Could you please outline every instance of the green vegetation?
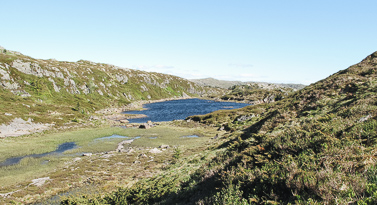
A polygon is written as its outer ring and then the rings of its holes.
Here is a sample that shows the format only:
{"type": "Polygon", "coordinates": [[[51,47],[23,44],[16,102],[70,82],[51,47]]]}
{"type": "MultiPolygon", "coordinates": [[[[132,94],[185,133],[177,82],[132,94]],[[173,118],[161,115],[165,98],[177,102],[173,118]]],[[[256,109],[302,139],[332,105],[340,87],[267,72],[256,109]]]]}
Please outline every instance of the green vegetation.
{"type": "Polygon", "coordinates": [[[12,117],[0,115],[0,123],[8,123],[16,117],[21,117],[25,119],[32,118],[34,122],[53,123],[60,126],[66,123],[89,119],[98,110],[111,107],[123,107],[127,105],[131,102],[142,100],[156,100],[170,98],[174,98],[205,95],[205,93],[222,93],[222,89],[206,88],[202,87],[184,79],[174,76],[157,73],[151,73],[142,71],[119,68],[112,65],[103,64],[82,60],[75,62],[65,62],[53,60],[40,60],[12,52],[0,52],[0,77],[3,83],[0,87],[0,99],[7,104],[0,105],[0,113],[11,113],[12,117]]]}
{"type": "MultiPolygon", "coordinates": [[[[224,127],[228,132],[216,143],[209,147],[205,153],[211,153],[211,157],[199,160],[193,158],[178,162],[175,166],[184,169],[190,161],[195,164],[189,175],[182,176],[182,172],[173,166],[158,176],[147,180],[142,180],[127,189],[120,189],[104,197],[95,197],[102,204],[227,204],[370,204],[375,204],[377,200],[376,168],[377,110],[377,53],[374,53],[360,63],[301,90],[275,103],[257,105],[230,111],[220,111],[202,116],[194,116],[190,118],[193,124],[199,122],[209,127],[224,127]]],[[[182,126],[188,126],[187,122],[182,122],[182,126]]]]}
{"type": "MultiPolygon", "coordinates": [[[[86,180],[94,179],[89,184],[95,184],[102,192],[115,190],[117,186],[122,186],[135,180],[153,175],[171,163],[176,163],[181,157],[188,156],[195,152],[200,152],[207,146],[211,136],[215,133],[213,129],[178,127],[167,124],[148,129],[124,129],[115,127],[84,129],[75,131],[40,134],[11,138],[0,139],[1,161],[11,157],[49,152],[55,150],[58,145],[65,142],[76,142],[78,148],[67,151],[61,156],[47,156],[40,158],[25,158],[18,164],[0,168],[1,193],[17,192],[3,202],[0,197],[0,204],[11,200],[27,202],[29,200],[36,200],[35,195],[38,194],[47,197],[60,192],[69,190],[75,187],[81,187],[79,193],[83,193],[88,184],[86,180]],[[41,187],[30,186],[31,180],[47,176],[51,179],[45,186],[41,187]],[[134,150],[126,152],[113,152],[121,141],[130,139],[140,137],[129,144],[125,144],[125,150],[134,150]],[[147,151],[165,144],[170,147],[161,153],[153,154],[147,151]],[[99,137],[110,136],[114,134],[126,136],[130,138],[118,138],[96,141],[99,137]],[[181,138],[181,136],[191,135],[198,134],[200,138],[181,138]],[[78,153],[94,153],[89,157],[82,157],[78,153]],[[29,194],[30,199],[24,198],[29,194]]],[[[95,194],[100,190],[96,189],[95,194]]]]}
{"type": "Polygon", "coordinates": [[[279,87],[275,85],[269,85],[269,87],[263,87],[255,83],[256,84],[238,85],[233,86],[230,88],[231,92],[219,98],[222,100],[240,101],[245,102],[251,102],[255,104],[264,103],[268,103],[278,101],[286,97],[290,94],[294,92],[294,90],[290,88],[283,87],[279,87]]]}
{"type": "MultiPolygon", "coordinates": [[[[61,204],[377,204],[377,168],[376,161],[377,145],[377,51],[359,63],[294,93],[279,89],[262,90],[254,86],[235,86],[229,96],[236,100],[248,100],[252,101],[270,99],[262,103],[235,110],[218,111],[205,115],[189,117],[186,121],[172,121],[147,130],[110,128],[87,129],[69,132],[38,134],[22,137],[0,139],[1,158],[51,151],[62,142],[73,141],[80,145],[79,149],[66,152],[72,154],[77,151],[96,153],[90,157],[82,157],[77,162],[74,155],[58,158],[49,156],[42,159],[25,158],[21,164],[0,169],[0,180],[4,185],[0,193],[16,192],[8,198],[0,199],[7,203],[13,201],[23,203],[35,202],[38,196],[44,198],[75,189],[79,193],[62,199],[61,204]],[[92,144],[94,139],[113,134],[140,137],[130,144],[123,145],[127,152],[105,152],[116,148],[121,139],[110,140],[100,144],[92,144]],[[33,178],[49,176],[52,180],[40,187],[30,184],[33,178]],[[163,153],[150,153],[152,149],[163,145],[170,145],[168,149],[158,149],[163,153]],[[200,138],[179,138],[193,133],[200,138]],[[37,166],[42,160],[51,160],[47,165],[37,166]],[[92,192],[90,187],[100,187],[92,192]]],[[[55,92],[51,82],[25,74],[23,79],[28,79],[29,85],[22,87],[33,96],[27,98],[15,95],[8,89],[3,89],[0,95],[5,102],[1,109],[17,116],[29,117],[35,115],[42,118],[46,112],[42,108],[57,106],[53,110],[66,109],[60,113],[70,114],[68,119],[76,121],[103,107],[117,106],[117,102],[129,102],[135,100],[181,95],[191,89],[193,85],[178,78],[168,77],[154,73],[147,77],[145,73],[137,71],[125,79],[118,76],[110,69],[103,73],[100,69],[89,71],[88,67],[93,66],[93,62],[79,61],[78,63],[54,62],[75,67],[71,74],[77,85],[84,85],[85,75],[92,81],[88,94],[72,94],[71,90],[55,92]],[[21,107],[29,104],[33,114],[25,114],[29,110],[21,107]],[[21,100],[12,108],[8,108],[15,100],[21,100]],[[98,89],[102,89],[103,96],[98,93],[98,89]],[[106,95],[101,83],[106,86],[106,95]],[[124,95],[118,90],[127,91],[124,95]],[[140,80],[130,80],[136,77],[140,80]]],[[[56,79],[56,83],[63,87],[65,81],[56,79]]],[[[10,75],[24,75],[15,70],[10,75]]],[[[203,90],[196,93],[205,92],[210,95],[212,90],[203,90]]],[[[106,70],[108,65],[95,64],[106,70]]],[[[5,120],[10,120],[9,116],[0,116],[5,120]]],[[[1,58],[6,59],[15,57],[11,55],[1,58]]]]}

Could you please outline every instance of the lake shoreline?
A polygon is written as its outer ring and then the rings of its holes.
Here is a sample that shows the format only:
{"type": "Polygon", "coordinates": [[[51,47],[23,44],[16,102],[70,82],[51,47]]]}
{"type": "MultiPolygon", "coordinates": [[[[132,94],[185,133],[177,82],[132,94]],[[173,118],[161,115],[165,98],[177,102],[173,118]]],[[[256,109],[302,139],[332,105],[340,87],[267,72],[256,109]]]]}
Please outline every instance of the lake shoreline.
{"type": "Polygon", "coordinates": [[[146,118],[138,119],[130,119],[129,122],[132,123],[145,123],[149,121],[154,122],[159,122],[179,120],[183,120],[190,116],[207,114],[219,110],[224,110],[235,109],[244,107],[250,105],[245,103],[225,102],[215,101],[206,99],[198,98],[191,99],[184,99],[153,103],[143,106],[148,109],[128,111],[124,112],[124,114],[130,114],[128,115],[137,114],[142,114],[147,116],[146,118]]]}
{"type": "MultiPolygon", "coordinates": [[[[141,110],[145,109],[143,106],[147,104],[170,101],[174,100],[197,99],[211,100],[218,102],[233,102],[224,100],[205,97],[192,97],[183,97],[167,98],[155,100],[143,100],[131,102],[130,104],[120,107],[107,108],[97,111],[82,123],[78,124],[71,123],[67,123],[67,125],[57,127],[53,124],[46,124],[27,122],[19,122],[17,121],[12,124],[7,125],[1,124],[0,126],[3,126],[2,133],[0,133],[0,138],[15,137],[23,136],[54,129],[61,130],[69,130],[76,127],[90,127],[90,125],[85,125],[86,121],[92,122],[93,121],[97,121],[101,124],[119,125],[126,124],[128,119],[142,118],[146,117],[145,115],[131,114],[125,114],[122,112],[141,110]],[[4,132],[9,129],[11,131],[4,132]]],[[[245,103],[243,102],[234,102],[237,103],[245,103]]]]}
{"type": "MultiPolygon", "coordinates": [[[[129,115],[125,116],[122,112],[133,110],[138,110],[143,109],[143,105],[151,103],[168,101],[173,100],[190,99],[195,97],[180,97],[178,98],[168,98],[156,100],[150,100],[134,101],[129,104],[122,107],[111,108],[107,108],[97,111],[86,120],[84,121],[100,121],[100,124],[122,124],[119,120],[123,120],[146,117],[142,115],[129,115]]],[[[0,124],[1,131],[0,132],[0,138],[15,137],[23,136],[54,129],[63,130],[68,130],[72,128],[79,127],[89,127],[82,123],[78,124],[66,123],[67,125],[57,127],[55,124],[51,124],[33,123],[30,119],[26,121],[18,118],[16,118],[9,124],[0,124]]]]}

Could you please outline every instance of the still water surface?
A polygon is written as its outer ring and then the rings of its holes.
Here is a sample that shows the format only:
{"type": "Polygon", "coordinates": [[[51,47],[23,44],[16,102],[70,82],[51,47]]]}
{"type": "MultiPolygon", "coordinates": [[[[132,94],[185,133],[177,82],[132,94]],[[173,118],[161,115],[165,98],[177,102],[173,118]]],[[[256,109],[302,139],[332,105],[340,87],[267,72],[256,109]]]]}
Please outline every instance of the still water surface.
{"type": "Polygon", "coordinates": [[[50,155],[57,155],[61,154],[66,151],[69,150],[73,149],[77,147],[75,142],[67,142],[59,145],[57,149],[54,151],[40,154],[36,154],[26,155],[25,156],[9,158],[2,162],[0,162],[0,167],[13,165],[17,164],[23,159],[29,157],[35,158],[39,158],[50,155]]]}
{"type": "Polygon", "coordinates": [[[232,109],[241,108],[250,105],[245,103],[223,102],[218,102],[210,100],[196,99],[186,99],[182,100],[176,100],[161,102],[147,104],[143,106],[146,110],[138,111],[128,111],[123,113],[128,114],[143,114],[149,116],[144,118],[132,119],[128,120],[132,123],[144,123],[150,120],[153,122],[169,121],[176,120],[181,120],[193,115],[200,115],[207,114],[213,112],[217,110],[226,109],[232,109]]]}

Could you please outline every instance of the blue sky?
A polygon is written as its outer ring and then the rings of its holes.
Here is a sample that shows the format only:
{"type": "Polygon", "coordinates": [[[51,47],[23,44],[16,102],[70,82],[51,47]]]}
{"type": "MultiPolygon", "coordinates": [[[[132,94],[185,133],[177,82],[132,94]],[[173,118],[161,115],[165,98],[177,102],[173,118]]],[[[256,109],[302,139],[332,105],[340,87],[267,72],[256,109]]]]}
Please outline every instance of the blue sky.
{"type": "Polygon", "coordinates": [[[0,46],[17,51],[35,58],[75,61],[82,59],[98,62],[112,64],[123,67],[171,74],[186,78],[199,78],[212,77],[225,80],[255,81],[310,84],[357,63],[370,54],[377,50],[377,0],[362,0],[358,1],[340,0],[322,1],[282,0],[259,1],[249,0],[125,0],[121,1],[77,0],[45,0],[23,1],[1,1],[1,15],[0,46]]]}

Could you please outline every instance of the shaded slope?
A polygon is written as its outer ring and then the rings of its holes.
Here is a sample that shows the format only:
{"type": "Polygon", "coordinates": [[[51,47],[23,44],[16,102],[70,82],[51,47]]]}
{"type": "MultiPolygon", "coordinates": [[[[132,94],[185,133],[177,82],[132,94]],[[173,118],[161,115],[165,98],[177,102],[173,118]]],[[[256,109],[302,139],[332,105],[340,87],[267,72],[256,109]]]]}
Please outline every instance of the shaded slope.
{"type": "Polygon", "coordinates": [[[219,111],[203,116],[195,116],[190,119],[212,126],[224,126],[229,132],[222,138],[221,143],[213,148],[216,157],[208,159],[202,158],[202,166],[189,176],[182,176],[180,170],[188,166],[184,164],[178,169],[172,169],[169,173],[176,173],[164,180],[160,177],[140,182],[137,186],[110,194],[106,203],[117,201],[136,203],[161,204],[271,204],[354,204],[358,203],[375,204],[377,200],[376,159],[377,119],[377,52],[365,58],[362,62],[303,89],[283,100],[270,104],[263,104],[230,111],[219,111]],[[157,182],[158,186],[151,186],[157,182]]]}
{"type": "MultiPolygon", "coordinates": [[[[344,204],[350,202],[355,202],[361,199],[372,204],[376,202],[376,182],[374,174],[376,170],[375,163],[377,131],[377,94],[377,53],[374,53],[359,63],[335,74],[326,79],[300,90],[289,98],[270,105],[252,106],[238,111],[230,117],[222,118],[218,115],[230,116],[226,112],[217,114],[217,124],[224,123],[234,131],[232,141],[226,143],[227,149],[226,153],[213,161],[208,169],[215,169],[218,174],[216,178],[220,180],[227,179],[229,183],[223,187],[224,192],[229,192],[230,182],[238,186],[237,191],[242,192],[242,197],[257,203],[275,202],[286,203],[317,201],[319,203],[337,203],[344,204]],[[239,116],[253,114],[257,116],[243,122],[236,120],[239,116]]],[[[206,123],[212,123],[209,116],[203,116],[196,119],[206,123]]]]}

